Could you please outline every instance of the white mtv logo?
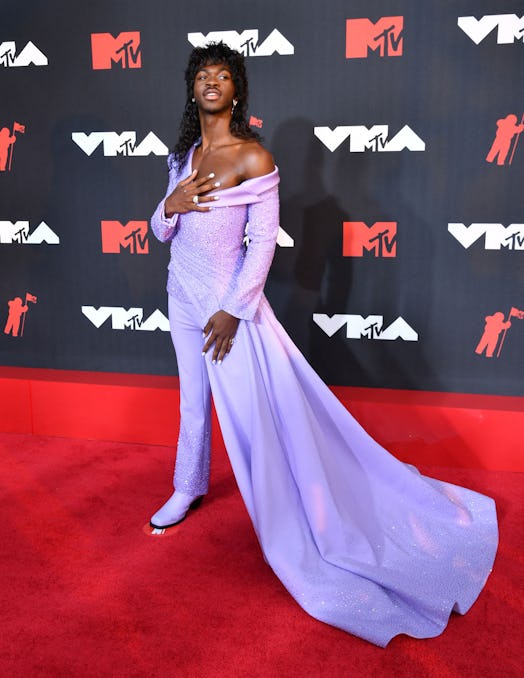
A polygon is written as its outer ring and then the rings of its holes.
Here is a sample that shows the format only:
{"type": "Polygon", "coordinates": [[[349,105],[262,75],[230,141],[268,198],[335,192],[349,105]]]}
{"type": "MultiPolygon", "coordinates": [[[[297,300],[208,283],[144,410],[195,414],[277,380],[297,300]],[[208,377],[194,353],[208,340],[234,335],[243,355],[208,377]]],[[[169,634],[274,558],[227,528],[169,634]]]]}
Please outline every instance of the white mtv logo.
{"type": "Polygon", "coordinates": [[[48,59],[30,40],[20,52],[16,56],[16,44],[13,40],[0,43],[0,65],[7,67],[23,67],[31,65],[40,66],[48,66],[48,59]]]}
{"type": "Polygon", "coordinates": [[[524,224],[511,224],[506,227],[499,223],[472,223],[469,227],[462,223],[448,223],[448,232],[467,250],[471,245],[484,236],[484,249],[489,250],[499,250],[503,248],[511,250],[524,250],[524,224]]]}
{"type": "Polygon", "coordinates": [[[157,309],[145,320],[143,318],[143,309],[141,308],[104,307],[96,308],[92,306],[81,306],[82,312],[96,328],[100,328],[111,317],[111,327],[115,330],[127,330],[154,331],[158,329],[167,332],[169,331],[169,322],[165,315],[157,309]]]}
{"type": "Polygon", "coordinates": [[[346,337],[350,339],[360,339],[364,338],[382,340],[391,340],[402,339],[406,341],[418,341],[418,335],[402,317],[399,317],[386,328],[384,326],[383,316],[379,315],[371,315],[364,317],[360,315],[344,314],[335,314],[332,316],[325,314],[313,314],[313,321],[330,337],[343,327],[346,326],[346,337]]]}
{"type": "Polygon", "coordinates": [[[459,17],[457,21],[458,25],[470,38],[477,45],[485,39],[487,35],[497,28],[497,44],[513,44],[515,40],[524,40],[524,16],[519,18],[516,14],[500,14],[498,15],[486,15],[477,20],[474,16],[459,17]]]}
{"type": "Polygon", "coordinates": [[[57,245],[60,241],[58,237],[45,222],[41,222],[31,234],[29,233],[30,229],[29,221],[18,221],[14,222],[8,221],[0,221],[0,244],[13,244],[11,243],[36,245],[44,243],[51,245],[57,245]]]}
{"type": "Polygon", "coordinates": [[[376,152],[397,152],[407,149],[411,151],[425,151],[425,143],[407,124],[403,127],[389,140],[389,125],[374,125],[370,128],[360,125],[352,126],[338,126],[333,129],[329,127],[314,127],[314,135],[332,152],[337,149],[349,136],[349,152],[362,152],[369,150],[376,152]]]}
{"type": "Polygon", "coordinates": [[[132,131],[125,131],[119,134],[115,132],[92,132],[88,134],[81,132],[72,132],[72,139],[89,157],[103,143],[103,148],[104,156],[115,156],[119,155],[130,156],[146,156],[152,153],[158,156],[167,156],[169,151],[167,147],[153,132],[149,132],[140,144],[136,144],[136,132],[132,131]]]}
{"type": "Polygon", "coordinates": [[[200,32],[188,33],[188,41],[195,47],[204,47],[210,41],[217,42],[222,41],[227,44],[230,48],[242,53],[246,56],[269,56],[276,52],[281,55],[290,55],[294,54],[294,46],[275,28],[263,42],[259,44],[259,33],[258,29],[248,29],[239,33],[236,31],[213,31],[205,35],[200,32]]]}

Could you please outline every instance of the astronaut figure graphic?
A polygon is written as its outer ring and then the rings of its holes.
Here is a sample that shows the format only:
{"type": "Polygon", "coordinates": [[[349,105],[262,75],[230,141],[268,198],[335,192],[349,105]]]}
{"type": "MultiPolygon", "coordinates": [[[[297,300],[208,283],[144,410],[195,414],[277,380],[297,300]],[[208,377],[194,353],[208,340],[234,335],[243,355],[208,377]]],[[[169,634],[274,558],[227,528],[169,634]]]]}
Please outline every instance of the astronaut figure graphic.
{"type": "Polygon", "coordinates": [[[504,314],[501,312],[497,312],[490,316],[486,316],[484,332],[475,350],[478,355],[482,355],[485,350],[486,357],[492,357],[497,346],[500,334],[511,327],[511,321],[504,321],[504,314]]]}
{"type": "Polygon", "coordinates": [[[23,314],[27,312],[28,308],[27,304],[23,304],[21,297],[16,297],[13,299],[8,301],[9,312],[6,324],[4,330],[4,334],[11,334],[15,337],[19,336],[21,318],[23,314]]]}
{"type": "MultiPolygon", "coordinates": [[[[509,114],[504,118],[497,120],[497,133],[485,161],[493,163],[496,158],[498,166],[504,165],[508,156],[514,136],[519,135],[524,129],[524,124],[517,124],[517,116],[513,114],[509,114]]],[[[515,151],[517,141],[508,162],[510,165],[515,151]]]]}
{"type": "Polygon", "coordinates": [[[9,152],[9,150],[16,140],[16,135],[11,133],[10,129],[7,127],[3,127],[0,131],[0,171],[6,171],[9,152]]]}

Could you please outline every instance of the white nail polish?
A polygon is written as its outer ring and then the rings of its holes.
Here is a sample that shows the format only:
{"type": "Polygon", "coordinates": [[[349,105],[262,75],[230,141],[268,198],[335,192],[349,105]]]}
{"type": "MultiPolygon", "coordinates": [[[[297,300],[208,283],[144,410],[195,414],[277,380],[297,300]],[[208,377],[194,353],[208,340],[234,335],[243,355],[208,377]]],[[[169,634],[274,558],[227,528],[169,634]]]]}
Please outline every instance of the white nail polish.
{"type": "Polygon", "coordinates": [[[214,196],[214,200],[218,200],[221,198],[218,196],[214,196]]]}
{"type": "Polygon", "coordinates": [[[202,352],[201,356],[202,354],[202,357],[205,357],[206,353],[205,355],[205,352],[202,352]]]}
{"type": "Polygon", "coordinates": [[[218,181],[216,182],[215,182],[214,186],[217,187],[218,187],[222,184],[218,181]]]}
{"type": "Polygon", "coordinates": [[[212,172],[207,176],[210,178],[214,178],[215,176],[216,175],[212,172]]]}
{"type": "Polygon", "coordinates": [[[215,365],[216,365],[216,360],[213,359],[212,364],[215,365]]]}
{"type": "Polygon", "coordinates": [[[219,360],[218,363],[218,365],[221,365],[222,364],[222,360],[219,360]]]}

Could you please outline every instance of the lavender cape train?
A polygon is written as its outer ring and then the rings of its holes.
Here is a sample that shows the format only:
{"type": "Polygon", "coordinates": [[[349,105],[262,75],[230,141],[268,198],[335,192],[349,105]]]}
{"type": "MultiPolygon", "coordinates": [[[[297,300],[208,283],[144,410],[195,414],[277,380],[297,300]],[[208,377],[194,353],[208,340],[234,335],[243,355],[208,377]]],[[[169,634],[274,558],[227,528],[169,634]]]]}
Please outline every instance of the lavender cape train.
{"type": "MultiPolygon", "coordinates": [[[[184,303],[191,303],[203,328],[211,314],[221,308],[241,318],[234,347],[221,366],[213,366],[208,353],[206,364],[217,414],[236,479],[266,559],[289,592],[311,616],[384,647],[397,633],[420,638],[437,636],[444,630],[452,610],[464,614],[477,598],[492,568],[497,546],[497,519],[493,500],[467,489],[422,476],[416,469],[397,460],[370,437],[318,377],[276,319],[263,291],[278,232],[278,169],[272,173],[245,181],[239,186],[215,192],[221,197],[210,213],[192,212],[166,219],[162,200],[152,218],[152,229],[161,241],[171,241],[168,292],[184,303]],[[247,220],[250,242],[247,252],[242,243],[247,220]]],[[[192,149],[179,171],[171,156],[168,193],[191,172],[192,149]]]]}

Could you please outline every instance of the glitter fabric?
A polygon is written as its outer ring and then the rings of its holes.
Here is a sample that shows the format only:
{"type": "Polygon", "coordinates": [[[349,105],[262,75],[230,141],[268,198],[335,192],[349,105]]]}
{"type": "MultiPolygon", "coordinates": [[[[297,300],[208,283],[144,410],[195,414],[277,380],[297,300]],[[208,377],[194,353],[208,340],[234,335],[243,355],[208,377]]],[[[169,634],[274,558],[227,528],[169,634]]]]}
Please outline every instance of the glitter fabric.
{"type": "MultiPolygon", "coordinates": [[[[438,636],[443,631],[453,610],[464,614],[477,598],[493,565],[498,539],[495,505],[491,499],[467,489],[423,476],[413,467],[400,462],[374,441],[345,409],[310,366],[275,317],[262,291],[278,231],[277,172],[244,182],[237,187],[216,192],[222,198],[209,214],[195,212],[165,220],[163,200],[152,218],[152,229],[162,241],[172,240],[168,290],[184,310],[184,318],[173,325],[174,334],[180,331],[186,351],[201,352],[202,340],[192,340],[213,312],[222,307],[241,318],[233,348],[220,367],[212,364],[210,352],[203,360],[224,439],[242,496],[252,520],[266,560],[294,598],[312,616],[383,647],[399,633],[419,638],[438,636]],[[251,241],[246,253],[242,242],[247,219],[251,241]]],[[[169,191],[190,172],[191,155],[180,172],[171,167],[169,191]]]]}

